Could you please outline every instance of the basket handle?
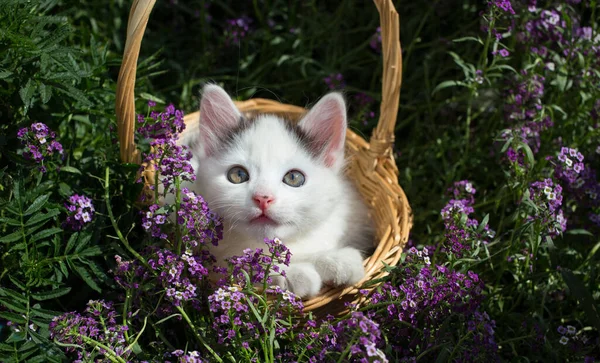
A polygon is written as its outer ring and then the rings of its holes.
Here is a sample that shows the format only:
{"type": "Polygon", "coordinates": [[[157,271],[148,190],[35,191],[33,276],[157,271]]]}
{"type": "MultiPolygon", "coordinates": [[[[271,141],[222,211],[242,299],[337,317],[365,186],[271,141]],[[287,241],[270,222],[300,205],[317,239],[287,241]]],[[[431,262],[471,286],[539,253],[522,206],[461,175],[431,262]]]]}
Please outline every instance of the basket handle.
{"type": "Polygon", "coordinates": [[[134,140],[135,114],[135,85],[138,59],[142,40],[149,16],[156,0],[134,0],[130,11],[127,28],[127,33],[122,64],[119,73],[116,92],[116,111],[118,131],[118,135],[120,143],[120,154],[122,162],[135,163],[140,163],[140,156],[134,140]]]}
{"type": "MultiPolygon", "coordinates": [[[[370,151],[373,159],[387,156],[391,151],[391,146],[394,141],[394,131],[399,103],[402,68],[402,58],[399,37],[399,17],[391,0],[373,0],[379,12],[380,16],[382,42],[383,64],[382,100],[380,108],[380,118],[370,140],[370,151]]],[[[135,85],[138,59],[142,40],[149,17],[156,0],[134,0],[130,12],[127,28],[127,34],[122,64],[119,73],[116,92],[116,112],[121,161],[135,163],[140,163],[140,156],[134,140],[135,114],[135,85]]]]}
{"type": "Polygon", "coordinates": [[[399,16],[393,4],[392,0],[373,0],[378,10],[380,17],[383,61],[382,98],[380,106],[380,115],[378,123],[371,136],[370,141],[370,150],[371,156],[375,159],[388,156],[391,152],[394,141],[395,129],[400,98],[400,89],[402,81],[402,55],[400,41],[400,33],[399,16]]]}

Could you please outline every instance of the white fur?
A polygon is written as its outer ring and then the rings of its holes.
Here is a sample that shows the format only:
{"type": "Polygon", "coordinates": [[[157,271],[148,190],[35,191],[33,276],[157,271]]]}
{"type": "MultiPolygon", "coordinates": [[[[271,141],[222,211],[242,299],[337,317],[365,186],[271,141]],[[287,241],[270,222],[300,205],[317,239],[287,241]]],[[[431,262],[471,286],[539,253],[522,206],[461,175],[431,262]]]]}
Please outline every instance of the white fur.
{"type": "MultiPolygon", "coordinates": [[[[299,144],[295,134],[289,131],[277,116],[267,115],[257,118],[251,126],[240,134],[228,148],[213,148],[209,150],[199,140],[215,142],[213,137],[224,130],[208,130],[201,114],[200,125],[192,125],[181,142],[190,146],[194,154],[192,164],[197,173],[197,181],[188,187],[204,197],[210,208],[224,218],[224,238],[212,252],[220,262],[229,256],[240,255],[245,248],[264,248],[264,238],[280,238],[292,252],[291,264],[286,272],[287,278],[275,277],[275,283],[305,298],[318,294],[324,282],[339,285],[355,284],[364,277],[363,253],[372,247],[372,231],[366,208],[352,185],[343,175],[343,138],[340,145],[323,146],[321,158],[317,160],[299,144]],[[262,213],[251,197],[256,193],[272,195],[275,200],[268,209],[269,217],[276,221],[277,225],[253,225],[249,221],[262,213]],[[243,166],[250,175],[249,181],[239,184],[228,182],[227,171],[235,165],[243,166]],[[297,188],[286,185],[282,180],[284,175],[292,169],[300,170],[305,176],[305,184],[297,188]],[[327,166],[326,160],[335,161],[327,166]]],[[[320,132],[331,129],[315,123],[328,121],[318,119],[318,107],[339,108],[330,112],[321,112],[331,118],[331,112],[342,112],[342,118],[331,132],[341,132],[345,135],[346,120],[344,102],[339,94],[331,94],[324,97],[302,122],[313,127],[320,127],[320,132]]],[[[225,92],[216,85],[205,86],[201,110],[207,107],[207,100],[222,100],[225,92]]],[[[239,118],[239,111],[228,109],[234,106],[219,106],[218,112],[230,119],[234,115],[239,118]]],[[[212,127],[219,127],[218,120],[211,120],[212,127]]],[[[340,140],[331,135],[331,140],[340,140]]]]}

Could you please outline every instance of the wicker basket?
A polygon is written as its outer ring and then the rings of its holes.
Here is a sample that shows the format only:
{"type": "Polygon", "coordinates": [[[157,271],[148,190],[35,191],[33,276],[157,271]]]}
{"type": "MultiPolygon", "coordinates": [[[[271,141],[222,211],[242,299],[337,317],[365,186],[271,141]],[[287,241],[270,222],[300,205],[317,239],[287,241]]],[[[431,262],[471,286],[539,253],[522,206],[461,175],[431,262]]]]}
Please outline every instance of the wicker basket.
{"type": "MultiPolygon", "coordinates": [[[[403,248],[407,241],[412,222],[412,214],[405,194],[399,185],[397,176],[398,172],[393,155],[394,130],[399,102],[402,67],[401,49],[399,39],[399,18],[391,0],[373,0],[380,14],[383,62],[383,76],[382,99],[378,124],[373,133],[369,143],[349,129],[346,136],[346,155],[349,160],[348,174],[354,181],[370,208],[377,232],[377,245],[374,253],[364,261],[366,277],[355,286],[324,289],[320,295],[304,302],[306,312],[311,311],[317,315],[330,314],[337,315],[347,312],[344,302],[352,302],[359,305],[365,302],[365,296],[359,292],[360,286],[366,282],[384,277],[387,273],[384,269],[384,264],[395,265],[399,260],[403,248]]],[[[124,55],[117,86],[116,107],[121,158],[123,162],[139,163],[141,158],[134,142],[135,111],[134,92],[137,64],[142,38],[155,0],[134,0],[129,17],[124,55]]],[[[292,119],[298,119],[306,112],[304,108],[265,99],[252,99],[235,103],[241,112],[268,113],[282,115],[292,119]]],[[[185,116],[186,123],[199,121],[199,112],[185,116]]],[[[367,284],[366,289],[373,289],[377,284],[367,284]]]]}

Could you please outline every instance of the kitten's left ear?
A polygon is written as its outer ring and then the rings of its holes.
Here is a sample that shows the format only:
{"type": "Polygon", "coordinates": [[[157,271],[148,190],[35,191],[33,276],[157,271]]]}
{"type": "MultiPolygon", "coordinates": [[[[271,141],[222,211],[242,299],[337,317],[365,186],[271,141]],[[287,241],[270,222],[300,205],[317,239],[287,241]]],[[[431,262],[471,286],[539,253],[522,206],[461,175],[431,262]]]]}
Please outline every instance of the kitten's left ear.
{"type": "Polygon", "coordinates": [[[314,141],[314,146],[319,154],[321,155],[326,166],[338,169],[343,165],[344,159],[344,144],[347,126],[346,113],[346,106],[343,96],[339,93],[329,93],[321,99],[317,103],[299,123],[299,127],[310,136],[314,141]]]}

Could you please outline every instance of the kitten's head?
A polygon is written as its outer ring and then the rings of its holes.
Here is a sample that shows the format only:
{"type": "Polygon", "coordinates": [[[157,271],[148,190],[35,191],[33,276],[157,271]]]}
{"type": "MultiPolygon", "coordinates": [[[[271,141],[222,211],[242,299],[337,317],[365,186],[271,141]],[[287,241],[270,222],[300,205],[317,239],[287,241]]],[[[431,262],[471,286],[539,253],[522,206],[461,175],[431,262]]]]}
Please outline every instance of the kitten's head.
{"type": "Polygon", "coordinates": [[[252,119],[244,118],[224,90],[214,85],[208,85],[204,87],[200,108],[200,122],[196,136],[198,141],[193,147],[198,178],[195,187],[205,197],[211,208],[224,218],[227,227],[238,233],[258,238],[287,238],[306,231],[330,214],[340,196],[343,181],[344,145],[346,130],[346,110],[343,98],[339,93],[331,93],[325,96],[296,124],[271,115],[265,115],[252,119]]]}

